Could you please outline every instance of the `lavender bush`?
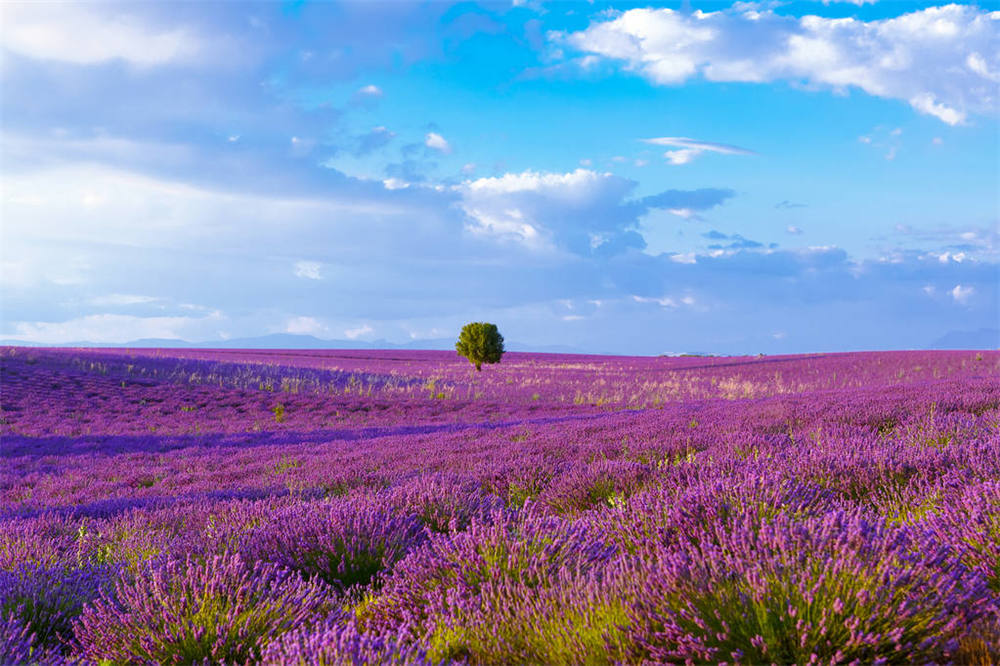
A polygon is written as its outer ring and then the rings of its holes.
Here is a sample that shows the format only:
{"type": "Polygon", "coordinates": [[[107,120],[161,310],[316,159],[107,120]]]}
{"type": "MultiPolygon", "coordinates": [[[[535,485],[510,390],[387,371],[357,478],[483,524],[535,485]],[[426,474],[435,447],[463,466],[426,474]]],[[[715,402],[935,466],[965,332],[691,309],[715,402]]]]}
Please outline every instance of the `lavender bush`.
{"type": "Polygon", "coordinates": [[[682,546],[631,562],[622,573],[636,584],[630,613],[632,642],[638,658],[681,663],[692,658],[705,662],[778,663],[901,663],[954,660],[962,633],[987,610],[990,598],[982,578],[967,570],[946,545],[920,553],[906,529],[880,527],[859,516],[834,513],[800,522],[781,516],[768,523],[750,518],[721,530],[706,524],[705,533],[682,546]]]}
{"type": "Polygon", "coordinates": [[[390,568],[423,540],[424,534],[421,524],[415,517],[396,515],[369,501],[343,501],[334,503],[315,503],[298,505],[276,515],[272,522],[259,528],[250,538],[245,550],[248,559],[275,563],[310,576],[317,576],[326,582],[343,590],[371,583],[378,574],[390,568]]]}
{"type": "Polygon", "coordinates": [[[259,660],[262,648],[273,638],[296,627],[313,622],[336,608],[329,591],[322,584],[304,581],[293,572],[271,565],[248,562],[236,554],[227,554],[204,561],[172,559],[152,565],[140,577],[119,580],[113,591],[87,606],[76,626],[76,636],[82,655],[89,659],[113,664],[144,663],[190,664],[195,663],[242,663],[259,660]]]}

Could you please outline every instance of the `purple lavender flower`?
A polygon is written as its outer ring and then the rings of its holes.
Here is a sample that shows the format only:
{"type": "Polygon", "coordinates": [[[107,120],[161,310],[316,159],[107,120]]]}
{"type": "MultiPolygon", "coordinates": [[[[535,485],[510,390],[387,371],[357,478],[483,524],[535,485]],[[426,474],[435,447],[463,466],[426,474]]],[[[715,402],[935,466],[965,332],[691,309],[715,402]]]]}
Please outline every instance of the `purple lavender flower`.
{"type": "Polygon", "coordinates": [[[343,589],[369,584],[378,574],[390,568],[425,538],[421,522],[414,517],[395,514],[376,501],[363,497],[355,500],[326,503],[301,504],[277,515],[273,522],[262,526],[251,536],[245,550],[248,558],[276,563],[310,576],[317,576],[328,583],[343,589]]]}
{"type": "Polygon", "coordinates": [[[258,660],[265,645],[281,634],[336,611],[337,607],[328,588],[318,581],[306,581],[291,571],[263,563],[250,564],[237,554],[224,554],[205,561],[172,559],[149,565],[140,577],[119,579],[113,590],[86,607],[75,628],[80,651],[86,659],[116,663],[142,663],[191,664],[208,660],[212,663],[241,663],[258,660]]]}
{"type": "Polygon", "coordinates": [[[428,660],[424,649],[410,642],[410,637],[404,632],[394,635],[373,633],[360,630],[354,622],[343,624],[331,624],[315,629],[302,629],[285,634],[271,643],[264,652],[262,662],[267,666],[363,666],[406,665],[417,666],[435,663],[428,660]]]}
{"type": "Polygon", "coordinates": [[[816,657],[824,663],[875,662],[946,661],[954,658],[965,629],[985,612],[991,597],[982,578],[964,567],[946,545],[920,553],[912,534],[904,529],[882,527],[859,516],[834,513],[801,521],[780,516],[767,523],[750,516],[740,523],[725,526],[706,524],[700,535],[646,559],[635,559],[623,567],[621,575],[634,582],[635,604],[630,610],[635,658],[664,662],[727,661],[737,650],[745,662],[807,663],[816,657]]]}
{"type": "Polygon", "coordinates": [[[51,567],[36,565],[20,565],[12,571],[0,571],[0,617],[16,617],[30,632],[33,638],[33,644],[40,648],[57,650],[63,648],[72,634],[72,623],[80,613],[84,605],[97,597],[102,592],[110,587],[115,571],[109,567],[91,565],[75,568],[51,567]]]}

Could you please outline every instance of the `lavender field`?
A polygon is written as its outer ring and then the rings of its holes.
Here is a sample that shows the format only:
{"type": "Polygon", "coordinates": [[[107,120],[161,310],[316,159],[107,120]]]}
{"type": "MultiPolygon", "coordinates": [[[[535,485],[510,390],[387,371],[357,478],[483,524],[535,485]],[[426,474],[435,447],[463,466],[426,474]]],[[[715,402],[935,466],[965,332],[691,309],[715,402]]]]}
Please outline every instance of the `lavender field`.
{"type": "Polygon", "coordinates": [[[902,352],[760,357],[644,358],[510,353],[480,373],[452,352],[370,351],[65,350],[1,347],[0,554],[0,664],[770,664],[996,663],[1000,658],[1000,352],[902,352]]]}

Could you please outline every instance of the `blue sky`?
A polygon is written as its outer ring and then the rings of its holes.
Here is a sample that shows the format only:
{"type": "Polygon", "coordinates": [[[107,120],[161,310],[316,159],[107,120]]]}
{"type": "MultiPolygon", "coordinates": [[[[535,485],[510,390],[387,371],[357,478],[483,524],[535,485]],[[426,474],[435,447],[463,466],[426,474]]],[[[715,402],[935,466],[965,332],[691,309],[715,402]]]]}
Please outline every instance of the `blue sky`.
{"type": "Polygon", "coordinates": [[[451,338],[469,320],[493,320],[510,341],[636,354],[694,351],[738,353],[921,348],[952,332],[977,333],[985,345],[1000,345],[1000,129],[1000,3],[946,5],[918,2],[526,3],[4,3],[0,9],[0,119],[2,123],[2,338],[56,344],[69,341],[120,342],[149,337],[209,341],[281,333],[309,334],[326,339],[413,341],[451,338]]]}

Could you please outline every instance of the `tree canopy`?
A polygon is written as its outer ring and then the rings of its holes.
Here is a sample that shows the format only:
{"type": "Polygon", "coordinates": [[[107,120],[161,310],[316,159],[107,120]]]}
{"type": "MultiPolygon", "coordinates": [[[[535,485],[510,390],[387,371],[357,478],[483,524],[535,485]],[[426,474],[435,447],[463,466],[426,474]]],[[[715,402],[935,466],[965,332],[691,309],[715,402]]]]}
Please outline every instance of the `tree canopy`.
{"type": "Polygon", "coordinates": [[[466,358],[475,365],[477,371],[481,371],[482,363],[499,363],[504,352],[503,337],[499,332],[495,324],[484,322],[472,322],[464,326],[455,347],[458,354],[466,358]]]}

